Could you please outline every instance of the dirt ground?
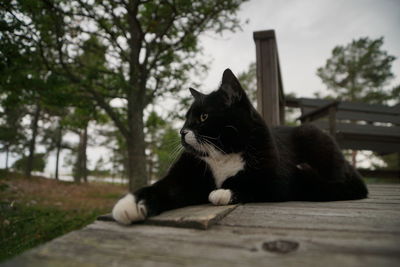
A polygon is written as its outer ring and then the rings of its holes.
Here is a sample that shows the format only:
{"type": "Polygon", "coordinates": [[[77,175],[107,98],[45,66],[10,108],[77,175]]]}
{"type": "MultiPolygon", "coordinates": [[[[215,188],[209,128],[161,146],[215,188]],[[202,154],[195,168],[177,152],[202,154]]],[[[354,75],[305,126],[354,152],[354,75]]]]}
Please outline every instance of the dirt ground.
{"type": "Polygon", "coordinates": [[[11,174],[0,180],[1,185],[4,189],[0,198],[2,202],[17,203],[23,203],[27,205],[38,205],[48,207],[56,207],[63,210],[72,210],[76,209],[87,210],[110,210],[117,199],[127,192],[127,186],[123,185],[103,183],[78,184],[70,182],[64,182],[35,176],[29,179],[19,177],[11,174]]]}

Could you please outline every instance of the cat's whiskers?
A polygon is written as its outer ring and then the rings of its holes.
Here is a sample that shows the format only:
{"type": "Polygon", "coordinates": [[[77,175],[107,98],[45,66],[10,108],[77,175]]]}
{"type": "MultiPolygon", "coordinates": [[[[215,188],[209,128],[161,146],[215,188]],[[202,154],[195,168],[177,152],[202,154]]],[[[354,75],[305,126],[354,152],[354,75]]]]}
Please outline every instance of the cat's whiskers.
{"type": "Polygon", "coordinates": [[[172,152],[171,154],[177,149],[181,146],[180,138],[174,138],[167,141],[167,146],[169,146],[171,148],[172,152]]]}
{"type": "Polygon", "coordinates": [[[184,148],[181,144],[180,142],[177,142],[175,146],[170,154],[170,159],[168,165],[171,165],[174,161],[175,163],[175,161],[179,155],[180,155],[184,148]]]}
{"type": "Polygon", "coordinates": [[[168,140],[165,145],[167,146],[166,147],[169,152],[170,159],[168,162],[169,166],[171,163],[171,162],[175,161],[176,158],[179,153],[183,148],[180,141],[180,138],[175,138],[168,140]]]}
{"type": "Polygon", "coordinates": [[[215,138],[213,137],[203,135],[199,134],[198,135],[203,142],[206,143],[213,148],[214,148],[220,152],[224,155],[226,155],[226,152],[224,151],[219,147],[215,144],[214,144],[207,139],[209,139],[218,140],[218,142],[220,137],[215,138]]]}
{"type": "Polygon", "coordinates": [[[174,150],[175,151],[171,152],[171,156],[174,161],[179,153],[183,148],[179,143],[174,150]]]}
{"type": "Polygon", "coordinates": [[[211,144],[207,139],[203,138],[199,139],[201,140],[203,147],[206,152],[206,154],[207,152],[210,157],[213,151],[211,149],[211,144]]]}

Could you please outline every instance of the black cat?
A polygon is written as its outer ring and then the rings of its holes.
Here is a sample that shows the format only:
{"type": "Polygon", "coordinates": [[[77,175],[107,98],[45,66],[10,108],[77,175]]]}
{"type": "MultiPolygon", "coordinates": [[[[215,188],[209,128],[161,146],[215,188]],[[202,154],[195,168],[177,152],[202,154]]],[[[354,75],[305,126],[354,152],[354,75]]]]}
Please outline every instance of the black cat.
{"type": "Polygon", "coordinates": [[[116,203],[113,209],[112,215],[118,222],[127,224],[135,221],[139,221],[167,210],[195,204],[212,203],[216,205],[224,205],[236,203],[300,200],[309,201],[326,201],[359,199],[367,197],[368,191],[359,174],[345,159],[337,145],[331,137],[310,124],[297,127],[283,127],[269,128],[251,104],[239,82],[228,68],[223,74],[222,82],[219,90],[205,95],[193,89],[189,89],[195,100],[186,115],[186,121],[181,131],[181,141],[185,150],[164,178],[154,184],[127,195],[116,203]]]}

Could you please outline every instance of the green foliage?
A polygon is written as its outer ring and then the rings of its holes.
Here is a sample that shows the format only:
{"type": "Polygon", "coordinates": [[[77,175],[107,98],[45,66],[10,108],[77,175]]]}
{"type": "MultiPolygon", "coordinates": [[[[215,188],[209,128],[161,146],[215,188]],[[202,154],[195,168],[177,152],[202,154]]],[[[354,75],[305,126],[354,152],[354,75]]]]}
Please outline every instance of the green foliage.
{"type": "Polygon", "coordinates": [[[43,62],[53,72],[61,73],[79,86],[76,90],[81,92],[81,95],[91,95],[93,85],[102,98],[117,97],[128,98],[130,90],[146,90],[142,94],[147,105],[155,97],[160,96],[164,93],[180,90],[180,85],[187,82],[188,73],[195,69],[204,70],[205,66],[196,59],[196,54],[202,50],[198,43],[199,34],[208,30],[221,33],[227,30],[233,31],[240,28],[239,20],[234,16],[244,0],[204,1],[193,1],[183,0],[171,2],[167,1],[152,1],[140,2],[130,1],[129,5],[116,1],[62,1],[18,1],[13,5],[5,5],[5,22],[17,25],[7,31],[9,37],[18,41],[14,42],[19,45],[24,41],[20,38],[16,38],[17,31],[26,33],[26,46],[40,50],[43,62]],[[105,55],[112,59],[105,65],[105,55]],[[93,78],[99,78],[100,82],[93,84],[93,78]],[[19,20],[19,16],[25,16],[27,20],[19,20]],[[143,54],[144,58],[140,59],[138,54],[143,54]],[[127,44],[131,49],[126,49],[127,44]],[[127,10],[128,5],[131,10],[127,10]]]}
{"type": "MultiPolygon", "coordinates": [[[[34,171],[43,172],[46,164],[45,155],[44,153],[38,153],[34,155],[33,162],[32,170],[34,171]]],[[[13,168],[19,171],[24,171],[26,168],[26,166],[28,158],[27,157],[23,157],[13,163],[13,168]]]]}
{"type": "Polygon", "coordinates": [[[323,67],[318,68],[317,74],[330,91],[333,93],[333,97],[343,100],[352,101],[361,101],[371,103],[383,103],[392,97],[390,90],[383,89],[394,75],[391,70],[392,64],[396,58],[381,48],[384,42],[383,37],[376,39],[372,39],[365,37],[354,41],[344,46],[338,45],[332,50],[332,54],[323,67]]]}
{"type": "MultiPolygon", "coordinates": [[[[375,155],[376,156],[380,158],[384,163],[386,165],[382,168],[384,169],[391,170],[399,170],[400,157],[399,153],[393,153],[385,155],[379,155],[378,153],[374,153],[375,155]]],[[[381,169],[382,167],[379,165],[373,164],[372,167],[377,169],[381,169]]]]}

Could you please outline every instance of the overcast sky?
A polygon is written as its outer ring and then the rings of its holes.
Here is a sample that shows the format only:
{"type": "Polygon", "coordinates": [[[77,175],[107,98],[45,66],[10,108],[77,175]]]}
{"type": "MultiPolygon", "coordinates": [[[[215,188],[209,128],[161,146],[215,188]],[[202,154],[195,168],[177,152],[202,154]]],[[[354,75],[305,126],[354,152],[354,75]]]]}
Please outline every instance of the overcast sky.
{"type": "Polygon", "coordinates": [[[347,44],[353,39],[366,36],[373,38],[384,37],[384,49],[397,58],[393,65],[393,69],[396,79],[392,81],[392,85],[400,84],[400,0],[284,0],[280,1],[264,0],[252,0],[243,5],[239,15],[242,20],[249,19],[249,23],[243,26],[243,32],[225,34],[223,37],[207,35],[201,38],[204,49],[204,56],[206,60],[212,59],[209,74],[202,89],[206,91],[214,89],[220,81],[223,70],[228,67],[236,73],[246,70],[249,64],[255,60],[255,47],[252,34],[254,31],[274,29],[276,33],[285,93],[294,92],[299,96],[313,96],[313,93],[325,88],[315,73],[317,68],[324,65],[334,46],[347,44]]]}

